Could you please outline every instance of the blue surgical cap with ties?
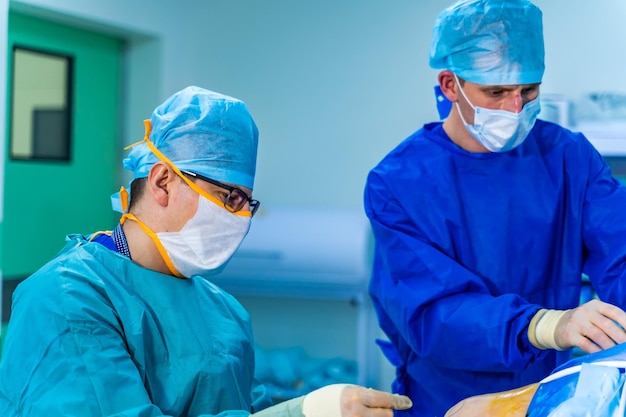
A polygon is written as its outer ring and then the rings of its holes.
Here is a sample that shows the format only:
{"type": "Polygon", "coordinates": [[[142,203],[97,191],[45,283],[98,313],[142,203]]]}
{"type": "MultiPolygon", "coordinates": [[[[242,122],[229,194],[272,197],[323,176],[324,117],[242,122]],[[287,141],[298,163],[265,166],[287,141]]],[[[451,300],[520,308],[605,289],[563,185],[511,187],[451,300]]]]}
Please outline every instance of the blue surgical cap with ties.
{"type": "MultiPolygon", "coordinates": [[[[195,86],[190,86],[174,94],[154,110],[149,121],[149,142],[180,170],[191,171],[218,181],[253,188],[255,174],[258,140],[258,129],[245,104],[240,100],[195,86]]],[[[160,160],[144,141],[133,146],[129,156],[123,160],[123,167],[133,172],[133,179],[147,177],[152,166],[160,160]]],[[[121,212],[124,208],[123,198],[117,193],[112,196],[113,208],[121,212]]]]}
{"type": "Polygon", "coordinates": [[[430,52],[430,66],[435,69],[448,69],[464,80],[483,85],[511,85],[540,83],[544,72],[544,47],[542,23],[542,14],[539,8],[527,0],[462,0],[439,13],[433,28],[430,52]]]}

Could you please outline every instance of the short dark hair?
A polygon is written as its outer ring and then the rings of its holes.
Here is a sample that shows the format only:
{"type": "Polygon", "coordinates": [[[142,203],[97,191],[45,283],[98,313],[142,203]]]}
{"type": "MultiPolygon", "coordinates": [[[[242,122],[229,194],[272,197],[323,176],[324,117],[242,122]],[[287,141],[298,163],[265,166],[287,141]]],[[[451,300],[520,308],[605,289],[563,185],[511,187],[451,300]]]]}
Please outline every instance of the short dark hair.
{"type": "Polygon", "coordinates": [[[140,200],[143,194],[145,189],[145,185],[148,179],[144,177],[142,178],[137,178],[132,181],[130,187],[130,198],[128,210],[129,212],[133,206],[133,202],[140,200]]]}

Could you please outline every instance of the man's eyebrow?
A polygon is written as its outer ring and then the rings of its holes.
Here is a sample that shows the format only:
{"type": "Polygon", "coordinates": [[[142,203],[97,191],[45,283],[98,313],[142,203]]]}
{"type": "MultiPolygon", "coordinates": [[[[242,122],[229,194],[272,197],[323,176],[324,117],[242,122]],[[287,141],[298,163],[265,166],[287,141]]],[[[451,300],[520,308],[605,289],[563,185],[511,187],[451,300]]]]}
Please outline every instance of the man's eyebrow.
{"type": "Polygon", "coordinates": [[[527,84],[505,85],[484,85],[480,86],[480,89],[484,91],[493,90],[501,90],[510,91],[516,89],[520,87],[525,88],[537,87],[541,85],[541,83],[535,83],[531,84],[527,84]]]}

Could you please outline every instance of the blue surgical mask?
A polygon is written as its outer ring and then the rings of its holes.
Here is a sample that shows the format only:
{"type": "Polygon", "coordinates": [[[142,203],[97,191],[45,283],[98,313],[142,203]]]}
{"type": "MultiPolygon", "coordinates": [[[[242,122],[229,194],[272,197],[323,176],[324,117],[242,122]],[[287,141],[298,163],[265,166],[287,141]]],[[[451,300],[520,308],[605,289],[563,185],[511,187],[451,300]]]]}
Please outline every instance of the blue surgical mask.
{"type": "Polygon", "coordinates": [[[539,97],[525,104],[520,113],[509,112],[511,111],[489,109],[475,106],[469,101],[455,75],[460,90],[463,96],[468,103],[474,110],[474,121],[473,125],[468,124],[463,117],[458,102],[455,103],[459,112],[460,117],[469,133],[480,143],[487,149],[492,152],[504,152],[513,149],[521,144],[526,138],[533,127],[540,111],[540,102],[539,97]]]}

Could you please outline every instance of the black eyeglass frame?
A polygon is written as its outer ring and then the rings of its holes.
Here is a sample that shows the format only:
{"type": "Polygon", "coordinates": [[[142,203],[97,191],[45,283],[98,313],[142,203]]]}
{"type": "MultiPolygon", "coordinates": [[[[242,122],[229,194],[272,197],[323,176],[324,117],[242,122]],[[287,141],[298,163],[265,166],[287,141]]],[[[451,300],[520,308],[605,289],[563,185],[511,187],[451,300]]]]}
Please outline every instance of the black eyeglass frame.
{"type": "Polygon", "coordinates": [[[229,193],[224,203],[224,207],[231,212],[235,213],[241,211],[245,205],[246,201],[249,205],[252,218],[260,206],[260,201],[250,198],[244,191],[239,188],[231,186],[204,176],[200,174],[191,171],[181,170],[182,173],[186,174],[199,179],[216,186],[224,189],[228,191],[229,193]],[[243,196],[245,196],[245,200],[242,200],[241,206],[237,208],[231,207],[226,203],[230,200],[231,194],[235,191],[243,196]]]}

